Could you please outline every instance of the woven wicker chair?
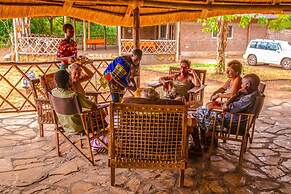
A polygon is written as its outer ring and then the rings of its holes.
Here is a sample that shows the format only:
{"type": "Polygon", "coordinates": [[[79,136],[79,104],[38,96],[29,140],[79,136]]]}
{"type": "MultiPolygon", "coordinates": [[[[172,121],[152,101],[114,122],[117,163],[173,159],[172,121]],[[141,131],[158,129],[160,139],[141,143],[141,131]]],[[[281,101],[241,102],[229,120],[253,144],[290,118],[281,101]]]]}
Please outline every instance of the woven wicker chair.
{"type": "MultiPolygon", "coordinates": [[[[40,79],[31,80],[30,82],[33,89],[32,88],[34,98],[36,105],[37,114],[39,127],[39,132],[41,137],[45,136],[44,135],[44,124],[52,124],[54,123],[50,104],[48,95],[51,91],[52,89],[56,87],[55,81],[54,78],[55,73],[49,73],[51,74],[46,74],[40,77],[40,79]]],[[[98,96],[102,93],[100,92],[89,92],[85,94],[87,95],[89,99],[93,101],[97,104],[98,102],[98,96]]]]}
{"type": "Polygon", "coordinates": [[[55,97],[49,94],[49,98],[53,108],[53,119],[55,127],[56,142],[57,152],[58,156],[60,156],[60,152],[59,135],[60,135],[66,140],[67,140],[70,145],[72,145],[75,150],[82,156],[86,159],[94,166],[94,159],[91,146],[90,140],[97,139],[108,151],[108,148],[104,141],[100,137],[101,135],[107,133],[106,129],[107,125],[105,118],[107,114],[107,107],[110,105],[101,105],[95,110],[87,111],[83,111],[79,104],[77,96],[70,98],[61,98],[55,97]],[[64,129],[58,123],[58,119],[56,113],[64,115],[72,115],[79,114],[81,118],[84,131],[86,135],[87,145],[87,150],[89,154],[89,158],[84,152],[80,151],[83,147],[82,140],[82,136],[80,139],[80,148],[77,147],[75,142],[71,140],[69,135],[65,133],[64,129]]]}
{"type": "Polygon", "coordinates": [[[210,157],[213,149],[215,139],[221,139],[225,141],[223,142],[230,141],[236,141],[241,143],[240,153],[239,160],[239,166],[241,166],[243,159],[243,155],[246,150],[249,138],[251,138],[253,132],[249,132],[254,127],[256,119],[258,117],[263,105],[265,96],[263,94],[261,95],[256,97],[256,99],[255,104],[251,113],[234,113],[230,114],[230,121],[229,119],[225,119],[225,115],[227,115],[220,112],[216,112],[222,116],[219,120],[216,116],[216,119],[213,125],[215,129],[215,133],[212,133],[211,144],[209,151],[209,155],[210,157]]]}
{"type": "Polygon", "coordinates": [[[187,148],[188,144],[187,135],[187,108],[183,105],[147,105],[118,103],[116,104],[111,104],[110,115],[110,125],[109,164],[111,168],[111,185],[114,186],[115,182],[115,168],[133,168],[156,169],[176,169],[180,170],[180,186],[183,186],[184,180],[184,171],[187,165],[187,148]]]}

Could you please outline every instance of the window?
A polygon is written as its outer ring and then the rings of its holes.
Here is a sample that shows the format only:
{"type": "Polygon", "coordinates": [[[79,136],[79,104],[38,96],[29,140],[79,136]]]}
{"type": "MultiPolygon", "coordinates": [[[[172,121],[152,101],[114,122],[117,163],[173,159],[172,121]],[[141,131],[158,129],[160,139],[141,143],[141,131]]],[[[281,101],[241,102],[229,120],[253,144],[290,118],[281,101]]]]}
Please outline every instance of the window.
{"type": "MultiPolygon", "coordinates": [[[[232,39],[233,37],[233,26],[229,25],[228,28],[228,32],[227,37],[228,39],[232,39]]],[[[217,38],[217,36],[218,32],[212,32],[212,38],[217,38]]]]}
{"type": "Polygon", "coordinates": [[[279,50],[279,48],[278,44],[274,43],[268,43],[267,45],[267,49],[270,50],[275,51],[279,50]]]}
{"type": "Polygon", "coordinates": [[[257,47],[258,49],[262,49],[266,50],[267,48],[268,43],[266,42],[258,42],[257,47]]]}
{"type": "Polygon", "coordinates": [[[256,48],[257,42],[256,41],[252,41],[250,45],[250,48],[256,48]]]}
{"type": "Polygon", "coordinates": [[[166,39],[167,33],[167,26],[165,25],[160,25],[159,28],[159,39],[166,39]]]}

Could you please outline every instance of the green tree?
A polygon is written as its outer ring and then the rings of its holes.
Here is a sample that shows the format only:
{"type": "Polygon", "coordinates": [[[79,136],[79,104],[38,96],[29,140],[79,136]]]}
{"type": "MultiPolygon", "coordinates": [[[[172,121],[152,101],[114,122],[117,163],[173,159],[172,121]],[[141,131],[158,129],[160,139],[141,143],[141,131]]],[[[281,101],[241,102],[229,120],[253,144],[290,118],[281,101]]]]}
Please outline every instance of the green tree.
{"type": "Polygon", "coordinates": [[[286,29],[287,29],[291,30],[291,15],[279,15],[277,19],[273,20],[270,21],[268,27],[269,29],[279,31],[286,29]]]}
{"type": "Polygon", "coordinates": [[[234,15],[228,15],[224,16],[220,16],[203,19],[198,20],[198,22],[202,23],[203,28],[202,29],[203,32],[213,32],[217,33],[217,65],[216,72],[219,73],[223,73],[225,70],[225,51],[227,44],[228,23],[235,20],[239,20],[239,22],[240,26],[244,28],[248,26],[253,18],[256,18],[258,21],[258,23],[265,25],[268,21],[265,17],[256,15],[240,15],[242,16],[234,15]]]}
{"type": "Polygon", "coordinates": [[[0,19],[0,47],[5,47],[3,46],[11,45],[11,39],[10,35],[12,32],[12,19],[0,19]]]}

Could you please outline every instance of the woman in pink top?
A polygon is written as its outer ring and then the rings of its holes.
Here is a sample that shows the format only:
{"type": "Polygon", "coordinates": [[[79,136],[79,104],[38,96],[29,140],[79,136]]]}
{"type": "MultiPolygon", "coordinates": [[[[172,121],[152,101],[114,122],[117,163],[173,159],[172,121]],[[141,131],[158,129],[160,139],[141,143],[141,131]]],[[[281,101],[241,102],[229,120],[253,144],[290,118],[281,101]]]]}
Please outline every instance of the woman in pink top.
{"type": "Polygon", "coordinates": [[[237,60],[232,60],[227,64],[227,68],[226,72],[227,76],[229,79],[225,82],[223,86],[218,89],[211,95],[210,99],[213,103],[208,104],[211,106],[210,104],[219,106],[220,103],[216,101],[217,99],[222,98],[227,98],[227,99],[233,96],[237,93],[241,86],[241,79],[242,79],[240,75],[242,70],[242,64],[237,60]]]}

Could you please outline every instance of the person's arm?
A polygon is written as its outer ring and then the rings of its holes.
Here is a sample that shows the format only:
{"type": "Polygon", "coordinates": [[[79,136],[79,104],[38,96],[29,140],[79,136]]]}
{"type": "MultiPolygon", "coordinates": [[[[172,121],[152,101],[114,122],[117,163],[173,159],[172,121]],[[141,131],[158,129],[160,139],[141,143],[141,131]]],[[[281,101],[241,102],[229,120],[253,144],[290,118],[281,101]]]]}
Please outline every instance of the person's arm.
{"type": "Polygon", "coordinates": [[[255,101],[255,97],[253,96],[248,95],[243,97],[242,96],[239,100],[235,101],[234,99],[234,101],[227,104],[226,107],[225,111],[232,112],[230,113],[235,113],[242,112],[253,105],[255,101]]]}
{"type": "Polygon", "coordinates": [[[232,85],[231,86],[230,92],[224,93],[222,93],[218,94],[218,97],[221,98],[231,98],[232,96],[236,96],[235,95],[238,91],[240,87],[241,83],[240,79],[238,76],[234,81],[232,85]]]}
{"type": "Polygon", "coordinates": [[[94,73],[84,65],[81,65],[81,67],[84,71],[86,75],[83,74],[79,80],[79,82],[82,82],[87,81],[91,79],[93,77],[94,73]]]}
{"type": "Polygon", "coordinates": [[[96,107],[95,103],[94,103],[86,98],[85,95],[78,93],[77,92],[78,99],[82,108],[94,109],[96,107]]]}
{"type": "Polygon", "coordinates": [[[231,79],[230,81],[230,79],[226,81],[223,86],[219,88],[215,91],[213,93],[210,98],[211,101],[213,101],[220,97],[220,95],[226,91],[230,84],[231,79]]]}
{"type": "Polygon", "coordinates": [[[173,80],[176,75],[171,75],[167,76],[164,76],[159,78],[159,82],[163,84],[163,86],[166,82],[167,81],[173,80]]]}

